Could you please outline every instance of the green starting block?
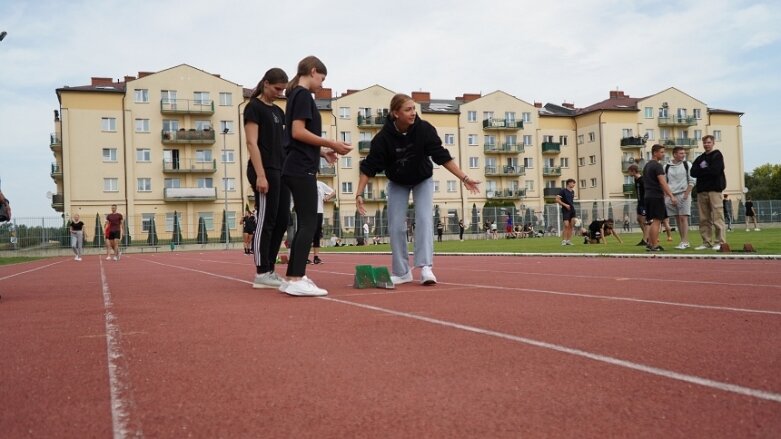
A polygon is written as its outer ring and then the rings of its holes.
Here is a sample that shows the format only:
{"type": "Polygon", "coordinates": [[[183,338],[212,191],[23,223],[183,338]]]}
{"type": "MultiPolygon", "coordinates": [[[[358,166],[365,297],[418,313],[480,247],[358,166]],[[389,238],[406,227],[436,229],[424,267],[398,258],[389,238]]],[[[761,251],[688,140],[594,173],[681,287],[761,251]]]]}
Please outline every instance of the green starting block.
{"type": "Polygon", "coordinates": [[[359,289],[372,288],[395,289],[395,285],[391,281],[389,272],[387,268],[383,266],[379,267],[373,267],[370,265],[356,265],[355,270],[354,283],[353,287],[359,289]]]}

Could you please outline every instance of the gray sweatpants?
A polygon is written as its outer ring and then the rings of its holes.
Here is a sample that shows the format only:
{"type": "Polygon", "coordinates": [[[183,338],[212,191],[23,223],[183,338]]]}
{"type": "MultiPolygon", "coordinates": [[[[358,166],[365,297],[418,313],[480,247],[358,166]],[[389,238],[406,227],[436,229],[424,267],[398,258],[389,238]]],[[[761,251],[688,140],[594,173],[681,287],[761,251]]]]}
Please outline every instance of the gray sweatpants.
{"type": "Polygon", "coordinates": [[[407,213],[409,206],[409,196],[412,192],[415,212],[414,247],[414,267],[433,266],[433,179],[429,178],[414,186],[402,185],[389,181],[387,186],[388,214],[388,229],[392,253],[392,273],[397,276],[402,276],[410,271],[409,258],[407,247],[407,213]]]}

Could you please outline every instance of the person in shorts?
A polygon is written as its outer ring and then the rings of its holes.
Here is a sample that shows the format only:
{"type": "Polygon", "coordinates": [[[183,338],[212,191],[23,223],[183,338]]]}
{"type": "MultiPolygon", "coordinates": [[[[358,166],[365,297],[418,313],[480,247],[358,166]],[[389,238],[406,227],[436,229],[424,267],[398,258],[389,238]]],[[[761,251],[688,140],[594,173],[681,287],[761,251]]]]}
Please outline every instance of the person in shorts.
{"type": "Polygon", "coordinates": [[[696,181],[691,175],[691,165],[686,159],[686,153],[684,147],[675,147],[673,150],[673,161],[665,166],[666,180],[674,197],[678,202],[673,206],[672,199],[667,197],[665,199],[666,212],[669,217],[675,216],[678,229],[681,239],[680,244],[674,248],[680,250],[684,250],[690,247],[688,238],[689,220],[691,213],[691,192],[695,185],[696,181]]]}
{"type": "Polygon", "coordinates": [[[672,206],[677,206],[677,198],[674,197],[666,181],[664,168],[660,162],[663,158],[665,153],[665,147],[659,143],[652,146],[652,160],[648,161],[643,170],[643,183],[645,191],[645,203],[646,217],[650,222],[648,234],[648,244],[647,251],[656,252],[665,250],[659,244],[659,234],[662,223],[667,216],[664,198],[666,196],[671,199],[672,206]]]}
{"type": "Polygon", "coordinates": [[[560,205],[561,207],[562,218],[564,227],[563,231],[561,245],[573,245],[571,241],[574,225],[574,221],[577,217],[577,215],[574,204],[574,189],[576,182],[573,178],[566,181],[566,187],[562,189],[556,197],[556,203],[560,205]]]}
{"type": "Polygon", "coordinates": [[[106,260],[111,260],[118,261],[120,257],[119,241],[121,237],[123,220],[123,215],[117,212],[117,205],[113,204],[111,207],[111,213],[106,216],[106,222],[105,226],[108,230],[107,241],[107,255],[106,260]]]}

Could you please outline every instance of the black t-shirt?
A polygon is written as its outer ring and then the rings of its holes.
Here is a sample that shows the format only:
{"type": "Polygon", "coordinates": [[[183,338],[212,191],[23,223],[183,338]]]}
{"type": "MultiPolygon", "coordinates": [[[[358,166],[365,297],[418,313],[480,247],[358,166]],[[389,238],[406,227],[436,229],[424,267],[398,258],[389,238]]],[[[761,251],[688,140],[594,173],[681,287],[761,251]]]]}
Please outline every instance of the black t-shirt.
{"type": "Polygon", "coordinates": [[[664,194],[658,178],[659,175],[665,175],[664,167],[657,161],[651,159],[645,166],[643,170],[643,179],[645,198],[663,198],[664,194]]]}
{"type": "Polygon", "coordinates": [[[320,146],[309,145],[292,138],[292,128],[294,120],[305,120],[305,129],[320,138],[322,134],[322,127],[321,118],[315,102],[310,92],[302,86],[294,88],[287,100],[285,115],[285,124],[287,128],[289,141],[288,153],[283,166],[282,175],[293,176],[315,175],[318,171],[320,162],[320,146]]]}
{"type": "Polygon", "coordinates": [[[68,225],[71,231],[81,231],[83,228],[84,224],[82,221],[74,222],[70,221],[68,225]]]}
{"type": "Polygon", "coordinates": [[[636,192],[637,197],[638,205],[642,206],[644,201],[645,192],[642,175],[636,177],[634,181],[636,192]]]}
{"type": "Polygon", "coordinates": [[[745,211],[746,209],[745,215],[748,216],[754,216],[753,203],[752,201],[746,201],[745,204],[745,211]]]}
{"type": "MultiPolygon", "coordinates": [[[[567,188],[562,188],[559,194],[560,198],[561,196],[561,201],[570,206],[570,209],[574,209],[574,191],[572,191],[567,188]]],[[[563,205],[561,208],[564,209],[563,205]]]]}
{"type": "Polygon", "coordinates": [[[265,169],[281,170],[285,155],[283,146],[285,123],[285,115],[281,108],[276,105],[268,105],[253,97],[244,110],[244,124],[251,122],[256,123],[259,127],[259,135],[257,140],[263,163],[265,169]]]}

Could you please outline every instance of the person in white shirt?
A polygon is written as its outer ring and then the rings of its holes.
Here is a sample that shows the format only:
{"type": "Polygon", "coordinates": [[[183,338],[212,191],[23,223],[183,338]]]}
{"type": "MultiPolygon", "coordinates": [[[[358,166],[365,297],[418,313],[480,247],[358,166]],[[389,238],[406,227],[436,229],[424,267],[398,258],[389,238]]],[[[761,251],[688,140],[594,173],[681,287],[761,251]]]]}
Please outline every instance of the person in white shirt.
{"type": "Polygon", "coordinates": [[[665,171],[667,182],[673,195],[677,200],[677,204],[673,204],[671,198],[665,196],[665,204],[668,217],[675,216],[681,238],[681,242],[675,248],[679,250],[683,250],[690,247],[688,239],[688,234],[689,218],[691,214],[691,193],[696,183],[690,172],[692,165],[686,159],[686,153],[684,147],[675,147],[673,150],[673,161],[665,166],[665,171]]]}

